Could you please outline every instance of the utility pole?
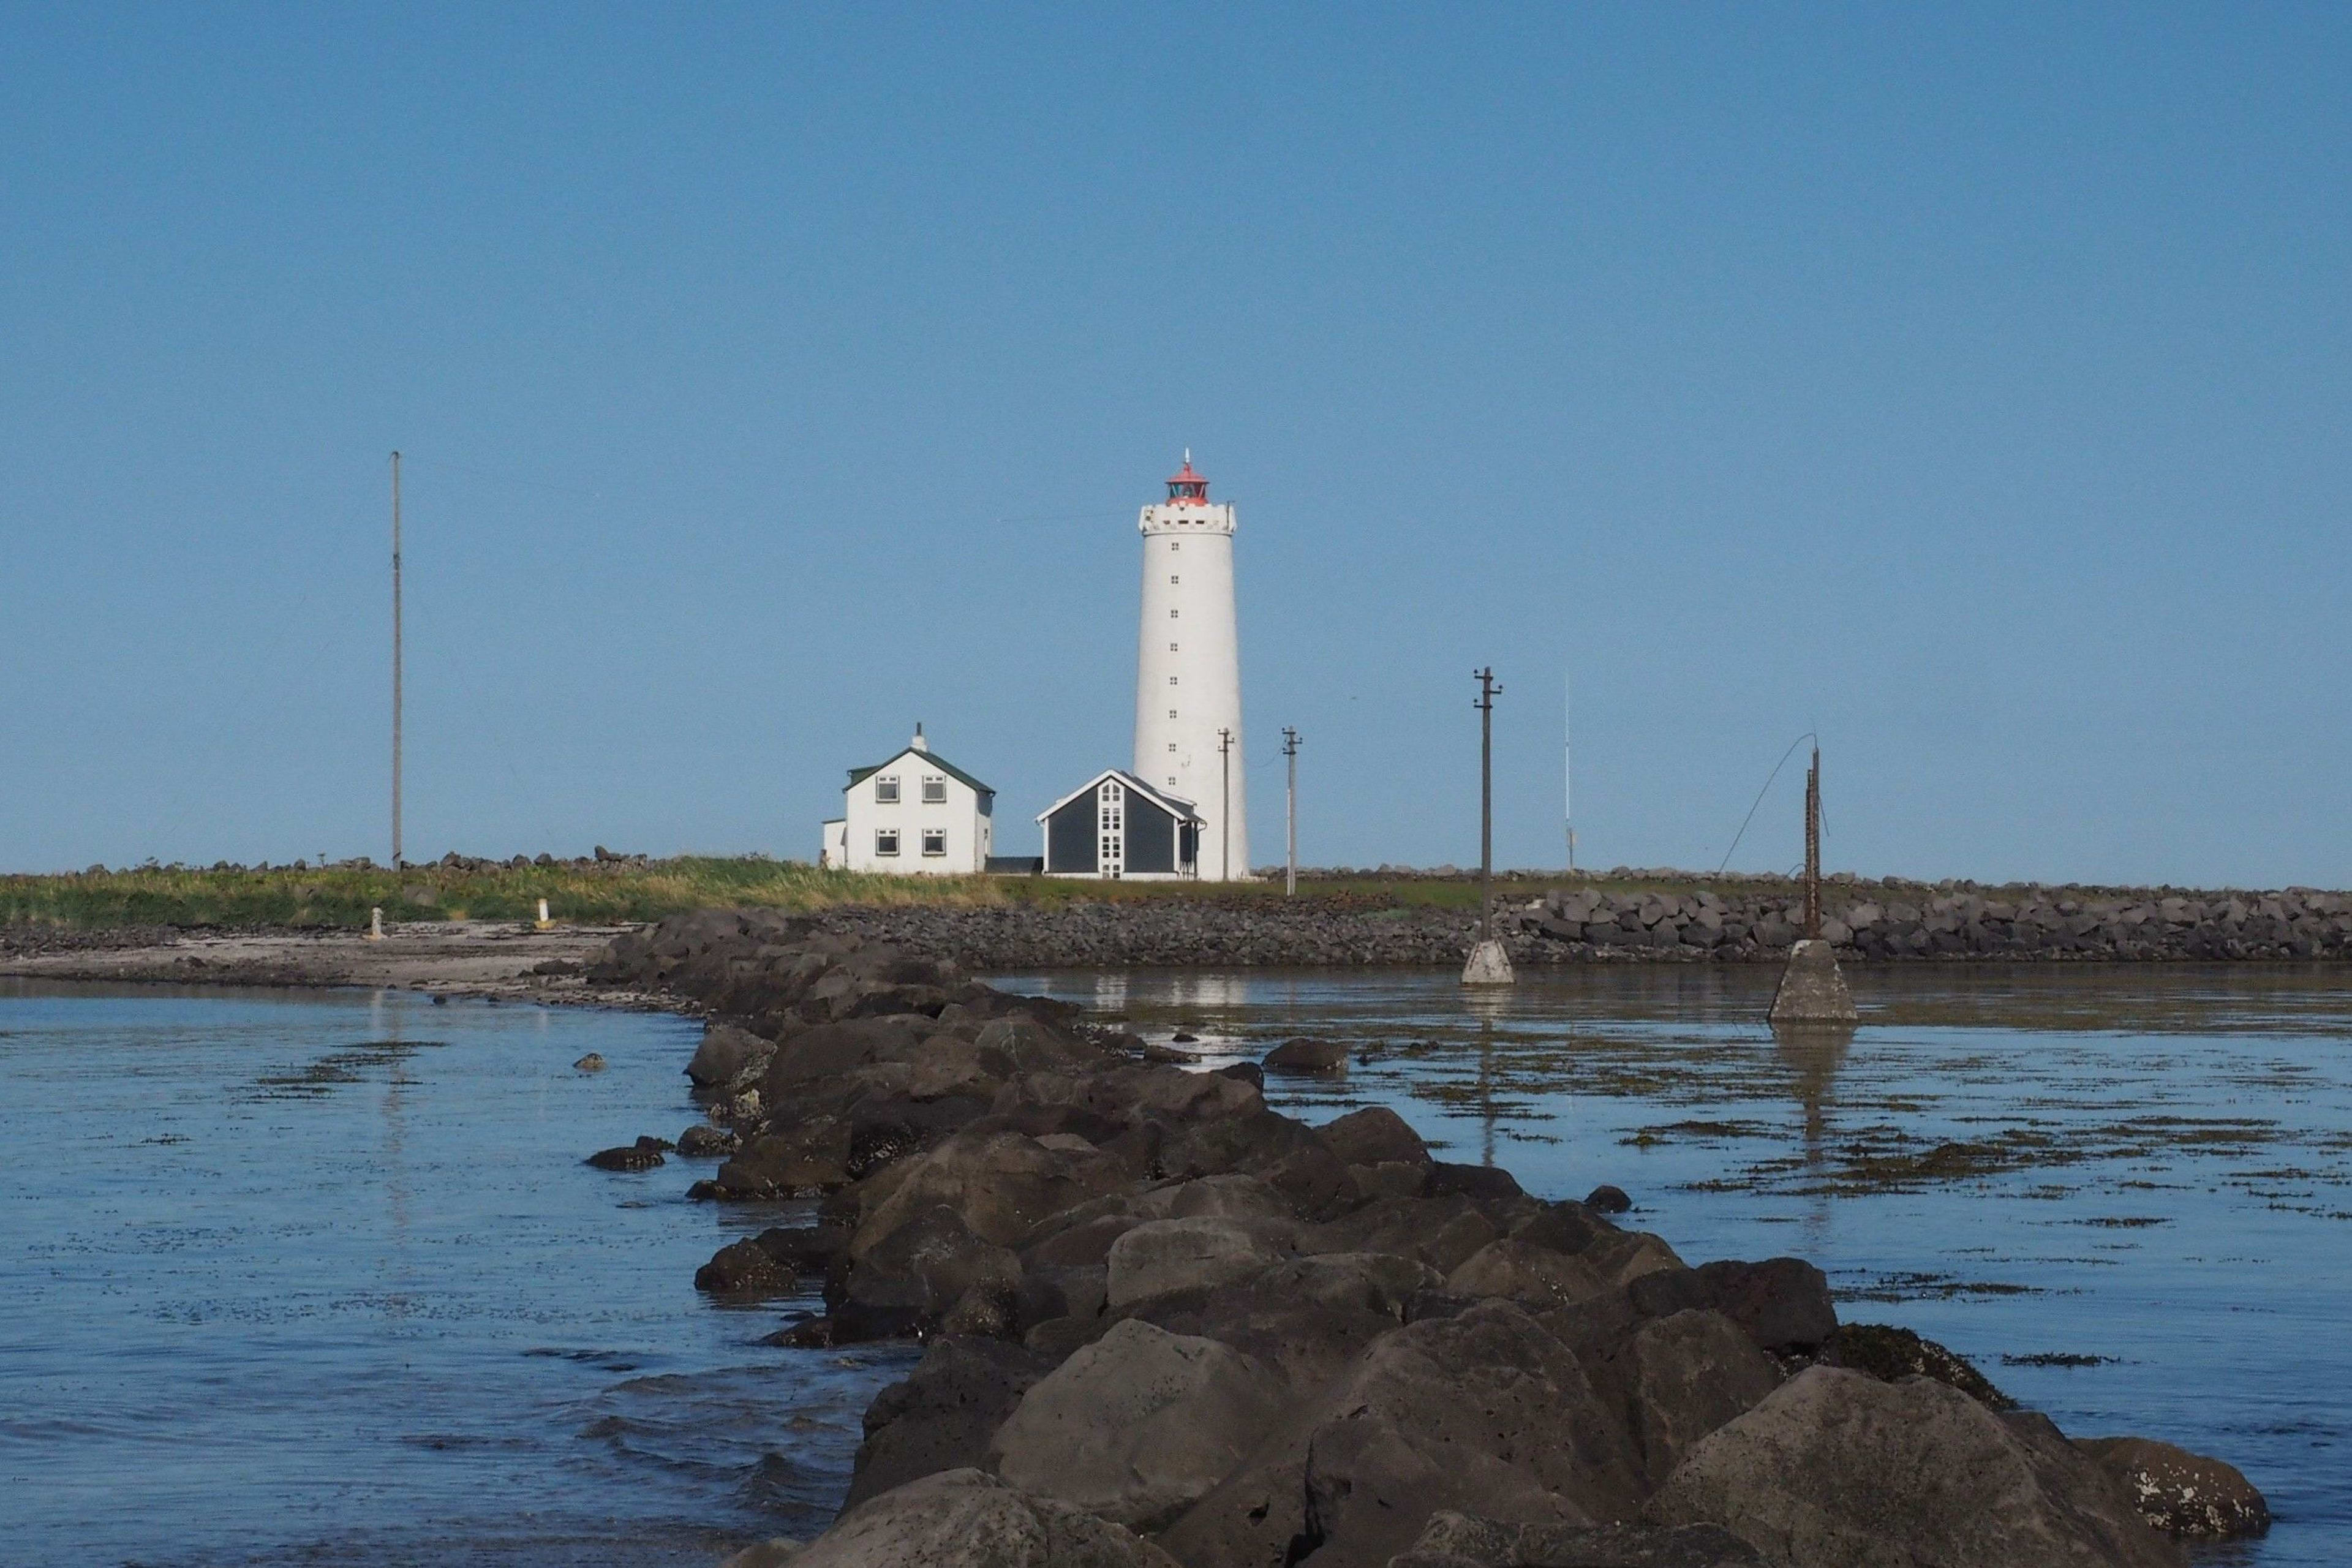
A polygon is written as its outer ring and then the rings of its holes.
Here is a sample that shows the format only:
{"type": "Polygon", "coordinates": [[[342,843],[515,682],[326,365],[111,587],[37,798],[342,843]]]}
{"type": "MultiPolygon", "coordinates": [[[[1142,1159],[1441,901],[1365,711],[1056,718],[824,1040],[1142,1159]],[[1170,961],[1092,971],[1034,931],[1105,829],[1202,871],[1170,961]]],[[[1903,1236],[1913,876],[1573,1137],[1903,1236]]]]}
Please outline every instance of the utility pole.
{"type": "Polygon", "coordinates": [[[1805,795],[1805,900],[1806,937],[1817,940],[1822,936],[1820,841],[1820,752],[1817,742],[1812,750],[1805,795]]]}
{"type": "Polygon", "coordinates": [[[396,872],[403,865],[402,819],[403,684],[403,636],[400,452],[391,453],[392,537],[392,598],[393,618],[392,663],[391,852],[392,867],[396,872]]]}
{"type": "Polygon", "coordinates": [[[1286,897],[1295,897],[1297,878],[1296,805],[1297,758],[1300,737],[1296,728],[1286,726],[1283,731],[1285,740],[1283,752],[1287,763],[1286,807],[1286,897]]]}
{"type": "Polygon", "coordinates": [[[1230,832],[1231,812],[1230,758],[1234,739],[1232,731],[1228,728],[1221,728],[1218,732],[1221,761],[1221,779],[1222,799],[1219,830],[1221,858],[1221,880],[1230,880],[1230,832]]]}
{"type": "Polygon", "coordinates": [[[1482,914],[1479,937],[1464,966],[1463,984],[1484,985],[1512,984],[1515,979],[1507,952],[1494,932],[1492,883],[1492,719],[1495,699],[1504,689],[1496,681],[1490,667],[1473,672],[1480,691],[1473,705],[1481,711],[1481,890],[1482,914]]]}
{"type": "Polygon", "coordinates": [[[1473,673],[1480,687],[1480,695],[1473,704],[1482,714],[1481,823],[1482,941],[1493,941],[1492,908],[1491,770],[1492,741],[1492,716],[1495,699],[1504,689],[1496,681],[1490,666],[1473,673]]]}

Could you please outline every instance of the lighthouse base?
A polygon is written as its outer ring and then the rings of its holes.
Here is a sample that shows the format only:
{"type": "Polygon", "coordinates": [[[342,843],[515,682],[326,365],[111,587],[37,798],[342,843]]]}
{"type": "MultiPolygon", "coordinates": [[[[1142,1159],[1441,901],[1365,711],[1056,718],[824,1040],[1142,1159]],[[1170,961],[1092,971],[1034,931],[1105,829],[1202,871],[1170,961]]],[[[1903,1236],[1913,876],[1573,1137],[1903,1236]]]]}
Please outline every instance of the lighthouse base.
{"type": "Polygon", "coordinates": [[[1514,984],[1516,977],[1505,949],[1500,942],[1490,938],[1478,942],[1469,954],[1460,982],[1465,984],[1514,984]]]}
{"type": "Polygon", "coordinates": [[[1795,943],[1768,1016],[1773,1024],[1854,1023],[1859,1014],[1828,941],[1809,938],[1795,943]]]}

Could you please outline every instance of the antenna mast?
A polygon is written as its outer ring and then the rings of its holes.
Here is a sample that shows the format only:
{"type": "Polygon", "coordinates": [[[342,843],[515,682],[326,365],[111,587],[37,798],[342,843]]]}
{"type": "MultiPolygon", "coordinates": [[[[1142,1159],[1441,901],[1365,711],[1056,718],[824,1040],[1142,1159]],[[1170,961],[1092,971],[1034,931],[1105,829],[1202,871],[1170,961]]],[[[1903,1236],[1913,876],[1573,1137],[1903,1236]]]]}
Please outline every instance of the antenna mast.
{"type": "Polygon", "coordinates": [[[1572,797],[1572,673],[1564,672],[1564,732],[1563,805],[1569,874],[1572,877],[1575,870],[1576,837],[1573,826],[1572,797]]]}
{"type": "Polygon", "coordinates": [[[392,548],[392,745],[391,766],[391,862],[395,872],[403,866],[402,815],[403,690],[403,626],[401,514],[401,454],[395,450],[391,455],[392,548]]]}

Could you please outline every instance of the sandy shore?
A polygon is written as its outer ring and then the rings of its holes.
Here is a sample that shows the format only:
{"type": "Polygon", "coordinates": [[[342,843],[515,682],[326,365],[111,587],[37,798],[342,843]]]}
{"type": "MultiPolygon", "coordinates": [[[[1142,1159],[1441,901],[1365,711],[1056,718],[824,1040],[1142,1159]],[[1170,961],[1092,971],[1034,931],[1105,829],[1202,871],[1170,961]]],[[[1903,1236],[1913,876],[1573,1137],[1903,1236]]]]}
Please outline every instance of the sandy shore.
{"type": "Polygon", "coordinates": [[[20,931],[0,939],[0,976],[60,981],[222,985],[400,988],[445,994],[678,1011],[677,998],[586,986],[578,971],[627,926],[564,926],[544,931],[513,921],[431,921],[389,925],[382,942],[352,932],[245,932],[162,931],[89,934],[45,941],[20,931]]]}

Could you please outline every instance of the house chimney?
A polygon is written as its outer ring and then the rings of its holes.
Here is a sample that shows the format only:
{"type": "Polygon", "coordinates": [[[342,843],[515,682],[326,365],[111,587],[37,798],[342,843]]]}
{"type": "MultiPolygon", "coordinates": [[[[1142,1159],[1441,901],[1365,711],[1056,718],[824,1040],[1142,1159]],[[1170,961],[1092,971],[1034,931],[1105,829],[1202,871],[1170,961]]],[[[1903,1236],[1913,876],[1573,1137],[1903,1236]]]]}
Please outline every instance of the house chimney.
{"type": "Polygon", "coordinates": [[[922,724],[919,721],[911,744],[912,748],[918,752],[928,752],[928,745],[924,736],[922,724]]]}

